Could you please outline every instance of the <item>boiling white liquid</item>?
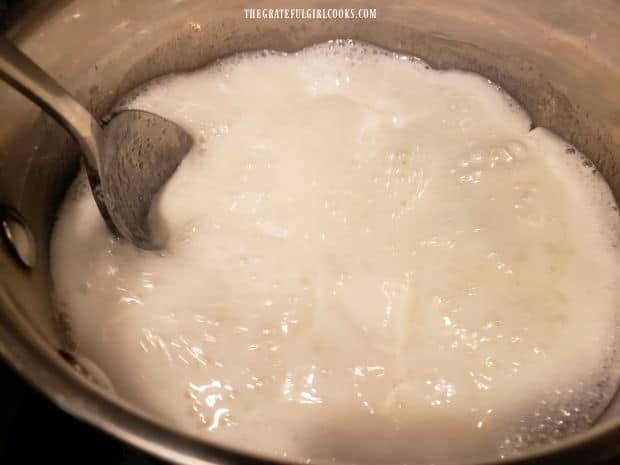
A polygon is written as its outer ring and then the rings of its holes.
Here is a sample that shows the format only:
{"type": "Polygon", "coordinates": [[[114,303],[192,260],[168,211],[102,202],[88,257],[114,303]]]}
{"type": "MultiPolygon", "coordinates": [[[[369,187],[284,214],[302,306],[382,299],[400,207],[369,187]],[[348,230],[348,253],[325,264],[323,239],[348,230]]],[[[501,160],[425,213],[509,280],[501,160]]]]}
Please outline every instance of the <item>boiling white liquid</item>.
{"type": "Polygon", "coordinates": [[[509,455],[528,446],[553,440],[587,427],[602,411],[619,381],[615,357],[620,258],[615,242],[620,223],[609,188],[567,144],[542,128],[530,130],[530,120],[518,105],[485,79],[468,73],[432,70],[419,61],[353,43],[328,43],[288,55],[266,53],[237,56],[195,73],[172,76],[149,86],[127,105],[156,112],[185,126],[196,137],[196,146],[163,191],[158,209],[172,233],[165,253],[144,252],[110,236],[81,177],[63,206],[53,237],[52,263],[56,294],[70,324],[78,352],[94,361],[108,374],[117,393],[174,426],[204,438],[246,450],[293,459],[365,463],[423,463],[509,455]]]}

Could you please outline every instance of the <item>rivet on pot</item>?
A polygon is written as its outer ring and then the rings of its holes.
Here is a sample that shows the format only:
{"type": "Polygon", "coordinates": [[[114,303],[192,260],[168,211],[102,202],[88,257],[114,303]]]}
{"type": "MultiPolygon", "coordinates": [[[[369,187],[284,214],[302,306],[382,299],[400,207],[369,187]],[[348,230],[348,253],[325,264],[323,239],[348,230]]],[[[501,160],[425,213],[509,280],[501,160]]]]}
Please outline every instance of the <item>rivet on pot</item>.
{"type": "Polygon", "coordinates": [[[0,232],[7,246],[14,257],[20,264],[28,268],[32,268],[36,262],[36,250],[31,232],[25,225],[23,218],[18,213],[6,206],[0,206],[0,232]]]}

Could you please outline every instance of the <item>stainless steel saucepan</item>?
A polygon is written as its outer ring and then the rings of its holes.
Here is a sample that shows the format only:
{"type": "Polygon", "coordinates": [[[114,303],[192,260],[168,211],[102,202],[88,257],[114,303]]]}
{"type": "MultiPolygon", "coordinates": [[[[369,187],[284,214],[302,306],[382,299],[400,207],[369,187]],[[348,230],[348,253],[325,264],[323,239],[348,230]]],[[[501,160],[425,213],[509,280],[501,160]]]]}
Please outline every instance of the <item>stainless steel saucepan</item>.
{"type": "MultiPolygon", "coordinates": [[[[418,56],[438,68],[457,68],[478,72],[501,85],[529,111],[535,124],[548,127],[589,155],[609,182],[616,196],[620,196],[620,3],[616,0],[513,0],[399,0],[387,1],[289,0],[231,1],[209,0],[38,0],[20,14],[10,16],[5,34],[69,90],[96,115],[103,117],[119,97],[142,83],[167,73],[198,68],[217,58],[239,51],[268,48],[289,51],[332,38],[353,38],[418,56]],[[244,8],[376,8],[376,19],[354,20],[281,20],[245,19],[244,8]]],[[[116,398],[105,386],[98,371],[72,354],[64,336],[68,323],[57,317],[52,302],[48,246],[57,207],[78,167],[77,147],[60,127],[30,102],[0,82],[0,236],[0,354],[26,379],[68,412],[132,444],[171,461],[192,464],[227,464],[261,460],[242,451],[228,449],[184,435],[116,398]]],[[[620,396],[590,430],[536,450],[515,461],[532,464],[586,464],[620,455],[620,396]]]]}

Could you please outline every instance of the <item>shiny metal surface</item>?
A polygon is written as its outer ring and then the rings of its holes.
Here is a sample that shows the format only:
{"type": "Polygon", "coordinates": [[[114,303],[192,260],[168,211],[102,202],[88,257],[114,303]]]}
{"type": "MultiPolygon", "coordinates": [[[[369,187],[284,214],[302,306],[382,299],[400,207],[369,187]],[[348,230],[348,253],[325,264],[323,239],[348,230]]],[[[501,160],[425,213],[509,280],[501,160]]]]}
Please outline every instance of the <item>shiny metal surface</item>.
{"type": "Polygon", "coordinates": [[[32,268],[36,263],[36,251],[31,233],[18,213],[7,207],[0,205],[0,232],[7,246],[12,252],[15,259],[27,268],[32,268]]]}
{"type": "Polygon", "coordinates": [[[162,245],[163,238],[155,237],[157,228],[152,228],[149,216],[151,204],[159,191],[189,151],[193,143],[191,136],[183,129],[169,120],[144,111],[124,111],[115,115],[103,129],[88,111],[79,103],[57,82],[6,39],[0,36],[0,77],[40,106],[67,130],[74,137],[80,148],[83,162],[95,200],[102,216],[111,230],[143,249],[155,249],[162,245]]]}
{"type": "Polygon", "coordinates": [[[39,105],[71,133],[78,143],[84,156],[84,165],[90,176],[97,176],[99,171],[99,160],[98,147],[101,136],[101,130],[98,124],[87,110],[80,104],[57,82],[6,39],[0,36],[0,78],[11,85],[39,105]]]}
{"type": "MultiPolygon", "coordinates": [[[[156,0],[39,2],[11,25],[7,35],[100,118],[118,98],[138,85],[165,73],[195,69],[213,60],[238,51],[268,48],[288,51],[331,38],[351,38],[419,56],[435,67],[477,71],[502,86],[529,111],[535,124],[552,129],[592,158],[616,195],[620,196],[620,4],[614,0],[503,1],[483,0],[446,0],[439,2],[397,0],[384,2],[264,0],[253,2],[246,1],[156,0]],[[270,8],[289,7],[316,7],[377,8],[377,20],[245,20],[243,10],[249,6],[270,8]]],[[[66,323],[55,318],[47,249],[56,209],[77,166],[76,148],[60,128],[31,104],[6,86],[0,86],[2,124],[0,128],[0,202],[19,210],[32,232],[39,255],[36,266],[29,270],[16,264],[3,242],[0,247],[0,353],[30,381],[68,411],[129,442],[162,457],[181,463],[231,463],[248,462],[241,443],[235,452],[182,435],[135,410],[75,372],[57,352],[58,347],[71,348],[66,335],[66,323]]],[[[618,397],[595,427],[559,443],[538,449],[515,462],[533,464],[592,463],[620,455],[620,401],[618,397]]]]}
{"type": "Polygon", "coordinates": [[[192,136],[176,124],[158,115],[144,111],[134,110],[127,110],[116,113],[103,129],[100,171],[101,189],[106,207],[116,232],[139,248],[150,250],[161,248],[165,244],[167,233],[151,213],[151,205],[163,186],[174,173],[176,169],[189,152],[193,144],[192,136]]]}

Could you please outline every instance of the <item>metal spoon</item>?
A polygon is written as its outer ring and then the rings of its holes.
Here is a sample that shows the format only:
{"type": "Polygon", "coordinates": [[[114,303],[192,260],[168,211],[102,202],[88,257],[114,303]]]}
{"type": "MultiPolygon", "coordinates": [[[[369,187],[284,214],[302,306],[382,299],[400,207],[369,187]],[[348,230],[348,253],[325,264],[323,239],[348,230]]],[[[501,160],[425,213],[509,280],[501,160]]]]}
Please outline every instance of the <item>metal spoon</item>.
{"type": "Polygon", "coordinates": [[[0,77],[47,112],[71,133],[80,146],[83,162],[96,203],[109,228],[138,247],[145,249],[157,249],[163,245],[165,238],[162,229],[154,226],[149,213],[154,199],[192,147],[193,139],[187,132],[176,124],[152,113],[138,110],[127,110],[117,113],[103,129],[88,111],[50,76],[6,39],[0,36],[0,77]]]}

